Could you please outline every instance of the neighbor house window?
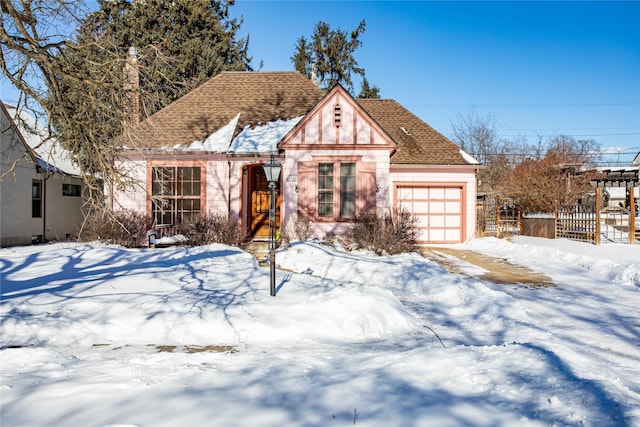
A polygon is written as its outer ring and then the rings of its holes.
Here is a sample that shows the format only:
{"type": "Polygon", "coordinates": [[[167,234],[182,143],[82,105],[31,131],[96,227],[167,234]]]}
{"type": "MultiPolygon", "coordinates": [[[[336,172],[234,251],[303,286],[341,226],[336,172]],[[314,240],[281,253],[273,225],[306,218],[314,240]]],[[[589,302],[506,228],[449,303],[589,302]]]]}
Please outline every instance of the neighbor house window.
{"type": "Polygon", "coordinates": [[[152,220],[155,225],[173,225],[191,223],[201,212],[201,167],[184,167],[172,166],[170,167],[152,167],[152,220]]]}
{"type": "Polygon", "coordinates": [[[81,187],[80,185],[70,184],[62,184],[62,194],[63,196],[67,196],[80,197],[81,195],[81,187]]]}
{"type": "Polygon", "coordinates": [[[42,218],[42,180],[32,180],[32,218],[42,218]]]}

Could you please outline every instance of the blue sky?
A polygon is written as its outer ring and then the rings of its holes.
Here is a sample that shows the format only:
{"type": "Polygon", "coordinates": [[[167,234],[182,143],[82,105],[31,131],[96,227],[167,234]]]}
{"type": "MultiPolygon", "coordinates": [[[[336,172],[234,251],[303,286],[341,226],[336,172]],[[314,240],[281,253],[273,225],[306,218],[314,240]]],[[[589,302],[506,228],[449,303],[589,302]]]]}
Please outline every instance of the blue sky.
{"type": "MultiPolygon", "coordinates": [[[[482,116],[489,114],[494,116],[503,137],[526,136],[531,142],[559,134],[596,140],[617,154],[607,156],[604,160],[629,162],[640,149],[640,2],[533,2],[325,1],[289,1],[237,0],[230,10],[232,16],[244,18],[240,35],[250,35],[249,46],[254,68],[268,71],[293,70],[291,59],[299,36],[310,37],[316,23],[321,20],[350,32],[363,18],[368,26],[361,38],[363,46],[356,51],[356,59],[365,70],[369,81],[380,88],[382,97],[395,99],[440,132],[451,137],[451,124],[472,109],[482,116]]],[[[15,96],[3,79],[1,88],[3,100],[11,101],[15,96]]]]}
{"type": "Polygon", "coordinates": [[[263,61],[262,70],[289,70],[297,39],[301,36],[310,37],[316,22],[323,20],[335,28],[352,31],[363,18],[368,26],[361,38],[363,45],[355,54],[360,66],[365,68],[368,80],[380,88],[382,97],[395,99],[446,136],[451,136],[451,123],[472,109],[481,115],[492,114],[499,124],[501,136],[509,137],[523,135],[536,142],[539,134],[545,137],[560,134],[597,140],[602,146],[621,150],[621,155],[606,156],[606,161],[630,161],[640,149],[640,2],[528,2],[326,1],[277,1],[239,0],[232,8],[232,14],[245,17],[241,33],[250,35],[250,51],[255,68],[263,61]]]}

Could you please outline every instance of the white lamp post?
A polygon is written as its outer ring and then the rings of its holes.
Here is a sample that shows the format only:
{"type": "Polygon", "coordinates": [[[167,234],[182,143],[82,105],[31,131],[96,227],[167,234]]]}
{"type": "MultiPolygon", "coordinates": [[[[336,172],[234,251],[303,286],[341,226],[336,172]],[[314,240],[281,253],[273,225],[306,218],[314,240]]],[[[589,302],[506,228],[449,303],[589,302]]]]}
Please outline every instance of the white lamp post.
{"type": "Polygon", "coordinates": [[[276,242],[275,235],[276,221],[275,206],[276,202],[275,197],[275,190],[282,166],[279,162],[275,160],[273,154],[270,160],[263,165],[264,173],[269,184],[270,194],[269,225],[269,251],[270,273],[270,296],[275,296],[275,254],[276,242]]]}

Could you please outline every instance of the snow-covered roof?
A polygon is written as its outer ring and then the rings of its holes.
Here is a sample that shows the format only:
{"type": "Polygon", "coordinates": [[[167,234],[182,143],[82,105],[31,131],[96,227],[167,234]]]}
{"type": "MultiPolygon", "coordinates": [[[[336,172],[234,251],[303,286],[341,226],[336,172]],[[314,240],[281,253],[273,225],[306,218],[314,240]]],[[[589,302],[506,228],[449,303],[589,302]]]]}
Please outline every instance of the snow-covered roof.
{"type": "Polygon", "coordinates": [[[461,149],[460,148],[459,152],[462,157],[470,164],[475,164],[479,165],[481,163],[471,155],[465,151],[461,149]]]}
{"type": "Polygon", "coordinates": [[[227,152],[231,143],[233,135],[241,113],[238,113],[231,121],[211,134],[203,141],[194,141],[185,151],[206,151],[223,153],[227,152]]]}
{"type": "Polygon", "coordinates": [[[273,153],[278,151],[278,144],[304,116],[301,116],[289,119],[282,119],[255,126],[246,125],[234,139],[233,135],[236,127],[241,116],[239,112],[231,121],[219,129],[212,133],[203,141],[195,141],[185,148],[177,146],[172,148],[182,151],[205,151],[226,154],[266,154],[273,153]]]}
{"type": "Polygon", "coordinates": [[[59,142],[54,138],[49,138],[47,129],[30,114],[23,109],[18,112],[15,106],[4,104],[11,118],[20,132],[24,140],[31,148],[37,157],[38,164],[43,170],[53,173],[58,173],[81,176],[81,169],[76,165],[70,152],[63,148],[59,142]]]}
{"type": "Polygon", "coordinates": [[[267,154],[279,151],[277,145],[304,116],[300,116],[295,118],[282,120],[280,118],[276,121],[253,127],[247,126],[242,130],[232,142],[229,148],[229,153],[239,154],[250,153],[267,154]]]}

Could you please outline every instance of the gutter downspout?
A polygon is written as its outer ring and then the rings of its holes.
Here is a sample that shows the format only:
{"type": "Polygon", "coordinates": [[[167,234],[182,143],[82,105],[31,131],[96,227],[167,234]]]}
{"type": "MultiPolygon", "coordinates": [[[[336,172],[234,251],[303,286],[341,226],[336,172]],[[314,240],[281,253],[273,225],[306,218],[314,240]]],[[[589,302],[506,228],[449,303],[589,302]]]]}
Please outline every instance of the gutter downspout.
{"type": "Polygon", "coordinates": [[[37,173],[43,173],[42,186],[41,192],[42,192],[41,196],[42,222],[42,242],[40,243],[45,243],[47,239],[46,236],[47,202],[47,181],[51,176],[51,174],[39,168],[41,170],[37,173]]]}
{"type": "Polygon", "coordinates": [[[227,154],[228,176],[227,194],[227,198],[228,218],[232,217],[231,216],[231,174],[232,176],[231,169],[231,159],[229,154],[227,154]]]}
{"type": "Polygon", "coordinates": [[[43,180],[42,197],[42,226],[43,230],[42,231],[43,241],[40,243],[45,243],[46,239],[46,228],[47,208],[47,202],[46,204],[47,199],[46,195],[47,191],[47,186],[46,184],[49,177],[46,173],[43,180]]]}
{"type": "Polygon", "coordinates": [[[241,113],[239,112],[235,117],[234,132],[232,132],[231,136],[227,145],[225,152],[227,159],[228,172],[227,193],[227,200],[228,218],[232,217],[231,216],[231,179],[232,175],[231,166],[231,146],[233,142],[234,138],[235,129],[237,126],[238,121],[240,117],[241,113]]]}

